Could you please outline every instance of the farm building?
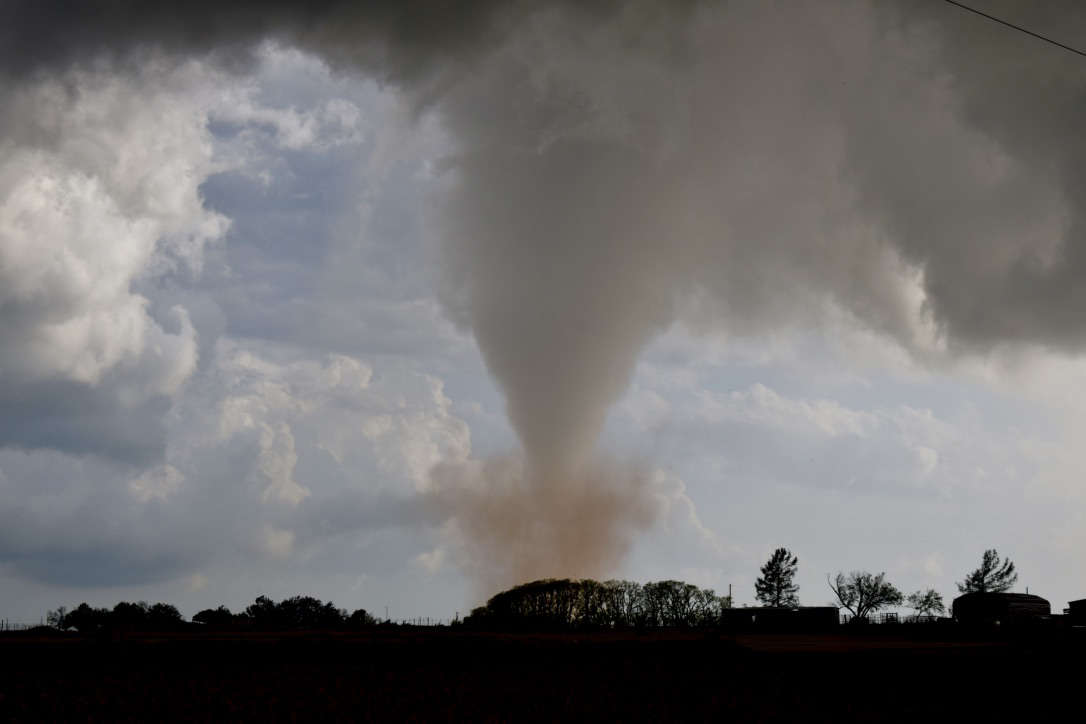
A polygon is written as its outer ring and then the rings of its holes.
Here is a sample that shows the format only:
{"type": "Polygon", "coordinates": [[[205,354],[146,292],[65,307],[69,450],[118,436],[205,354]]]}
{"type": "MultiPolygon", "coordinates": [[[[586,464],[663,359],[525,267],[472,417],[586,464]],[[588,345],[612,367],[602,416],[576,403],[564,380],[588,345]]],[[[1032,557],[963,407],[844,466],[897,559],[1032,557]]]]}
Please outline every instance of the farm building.
{"type": "Polygon", "coordinates": [[[1086,599],[1081,599],[1069,602],[1068,607],[1065,611],[1068,615],[1071,625],[1081,626],[1086,624],[1086,599]]]}
{"type": "Polygon", "coordinates": [[[837,626],[839,622],[839,608],[831,606],[826,607],[808,607],[786,608],[758,607],[730,608],[722,610],[722,624],[726,627],[745,630],[780,631],[812,631],[823,630],[837,626]]]}
{"type": "Polygon", "coordinates": [[[954,599],[952,606],[953,616],[957,622],[967,624],[1013,624],[1026,622],[1050,615],[1050,603],[1037,595],[1014,593],[977,592],[965,594],[954,599]]]}

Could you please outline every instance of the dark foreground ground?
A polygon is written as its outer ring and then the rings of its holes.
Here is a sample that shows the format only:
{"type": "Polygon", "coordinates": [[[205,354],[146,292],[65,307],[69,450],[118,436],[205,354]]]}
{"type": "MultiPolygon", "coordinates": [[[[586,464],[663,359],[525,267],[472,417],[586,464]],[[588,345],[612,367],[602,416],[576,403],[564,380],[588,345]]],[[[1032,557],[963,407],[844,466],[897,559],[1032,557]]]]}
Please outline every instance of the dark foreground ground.
{"type": "Polygon", "coordinates": [[[896,633],[870,630],[819,635],[670,633],[515,635],[436,630],[382,629],[360,634],[135,634],[92,637],[22,633],[0,635],[0,720],[30,722],[56,720],[103,721],[342,721],[556,721],[560,720],[629,721],[942,721],[1079,719],[1083,714],[1086,643],[1076,630],[1028,634],[896,633]]]}

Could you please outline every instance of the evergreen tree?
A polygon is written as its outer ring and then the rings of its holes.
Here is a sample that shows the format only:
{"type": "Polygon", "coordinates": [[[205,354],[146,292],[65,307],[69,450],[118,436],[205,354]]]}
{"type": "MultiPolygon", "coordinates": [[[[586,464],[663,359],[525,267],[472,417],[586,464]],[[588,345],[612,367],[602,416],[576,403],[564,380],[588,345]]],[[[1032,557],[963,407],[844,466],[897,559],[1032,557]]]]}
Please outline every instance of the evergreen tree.
{"type": "Polygon", "coordinates": [[[798,569],[798,558],[787,549],[782,547],[775,550],[771,557],[761,569],[761,576],[755,582],[756,599],[764,605],[771,607],[794,607],[799,605],[798,594],[799,587],[794,582],[794,578],[798,569]]]}
{"type": "Polygon", "coordinates": [[[989,549],[984,552],[981,566],[967,576],[965,580],[957,584],[960,593],[990,592],[999,593],[1004,592],[1011,588],[1017,580],[1017,575],[1014,564],[1007,558],[1001,562],[996,549],[989,549]]]}

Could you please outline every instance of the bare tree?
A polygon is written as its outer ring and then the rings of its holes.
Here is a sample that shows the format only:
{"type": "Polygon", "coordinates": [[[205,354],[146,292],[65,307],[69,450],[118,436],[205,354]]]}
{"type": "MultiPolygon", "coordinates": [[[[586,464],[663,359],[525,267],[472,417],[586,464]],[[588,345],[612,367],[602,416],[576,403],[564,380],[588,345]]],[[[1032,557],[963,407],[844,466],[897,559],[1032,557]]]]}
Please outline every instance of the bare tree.
{"type": "Polygon", "coordinates": [[[48,625],[58,629],[65,629],[69,627],[65,619],[68,612],[67,607],[61,606],[54,611],[48,611],[46,615],[46,621],[48,625]]]}
{"type": "Polygon", "coordinates": [[[695,618],[696,599],[699,590],[696,586],[676,580],[667,580],[644,584],[643,588],[648,608],[653,613],[654,625],[671,626],[690,626],[695,618]]]}
{"type": "Polygon", "coordinates": [[[944,613],[946,610],[941,594],[933,589],[928,589],[925,591],[917,591],[909,595],[907,599],[908,605],[916,611],[916,617],[927,616],[944,613]]]}
{"type": "Polygon", "coordinates": [[[484,607],[474,610],[465,622],[470,625],[489,625],[531,627],[650,627],[667,626],[686,627],[719,625],[722,609],[731,605],[730,598],[717,596],[714,591],[680,581],[670,580],[641,584],[629,581],[611,580],[602,583],[594,580],[545,579],[522,584],[492,596],[484,607]]]}
{"type": "Polygon", "coordinates": [[[617,626],[635,626],[642,623],[644,603],[641,584],[632,581],[620,580],[612,580],[605,584],[610,592],[610,605],[613,610],[613,616],[617,626]]]}
{"type": "Polygon", "coordinates": [[[1008,557],[1001,562],[996,549],[989,549],[984,552],[981,566],[968,575],[963,582],[957,584],[960,593],[992,592],[997,593],[1006,592],[1018,580],[1014,565],[1008,557]]]}
{"type": "Polygon", "coordinates": [[[799,587],[793,582],[798,568],[798,558],[787,549],[782,547],[775,550],[766,564],[761,567],[761,576],[755,582],[756,597],[763,605],[773,607],[794,607],[799,605],[798,594],[799,587]]]}
{"type": "Polygon", "coordinates": [[[576,586],[579,590],[577,623],[584,626],[605,627],[613,625],[611,618],[611,613],[608,606],[608,592],[605,585],[594,580],[586,579],[578,582],[576,586]]]}
{"type": "Polygon", "coordinates": [[[852,613],[855,621],[865,620],[869,614],[887,606],[900,605],[904,599],[902,593],[891,584],[885,580],[885,573],[874,574],[860,571],[853,571],[848,576],[839,572],[832,581],[827,577],[827,582],[842,606],[852,613]]]}
{"type": "Polygon", "coordinates": [[[730,607],[730,602],[726,596],[718,597],[713,589],[699,589],[695,595],[695,606],[694,625],[701,626],[714,626],[720,624],[723,608],[730,607]]]}

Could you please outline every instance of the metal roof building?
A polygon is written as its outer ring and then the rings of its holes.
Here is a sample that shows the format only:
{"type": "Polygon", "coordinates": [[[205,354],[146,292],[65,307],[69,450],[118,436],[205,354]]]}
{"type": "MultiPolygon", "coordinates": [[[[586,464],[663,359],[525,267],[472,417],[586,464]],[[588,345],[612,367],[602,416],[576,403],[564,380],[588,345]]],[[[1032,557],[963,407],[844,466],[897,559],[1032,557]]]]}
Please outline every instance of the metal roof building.
{"type": "Polygon", "coordinates": [[[1086,599],[1080,599],[1078,600],[1070,601],[1068,607],[1065,611],[1069,616],[1071,625],[1086,625],[1086,599]]]}
{"type": "Polygon", "coordinates": [[[953,616],[956,621],[967,624],[1017,624],[1051,615],[1051,609],[1048,601],[1036,595],[1016,593],[998,593],[985,592],[965,594],[954,599],[952,606],[953,616]]]}

